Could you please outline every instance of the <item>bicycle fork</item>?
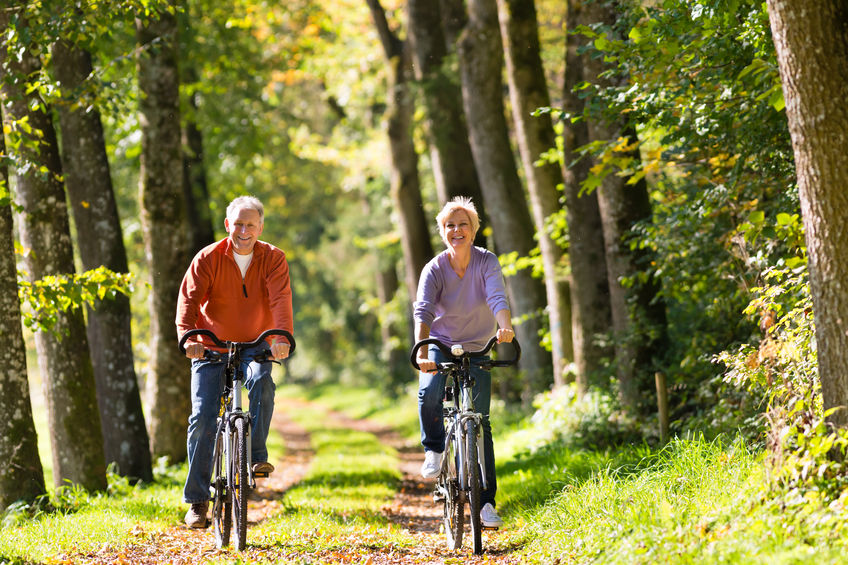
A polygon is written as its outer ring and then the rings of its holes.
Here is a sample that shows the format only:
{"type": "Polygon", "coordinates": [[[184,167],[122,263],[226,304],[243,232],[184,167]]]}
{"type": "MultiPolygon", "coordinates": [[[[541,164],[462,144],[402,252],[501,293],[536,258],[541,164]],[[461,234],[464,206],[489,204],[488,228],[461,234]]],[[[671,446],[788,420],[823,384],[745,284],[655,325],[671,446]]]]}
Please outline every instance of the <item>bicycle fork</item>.
{"type": "MultiPolygon", "coordinates": [[[[484,443],[483,441],[482,414],[478,413],[470,413],[461,415],[458,423],[460,430],[459,440],[463,446],[468,445],[465,441],[467,435],[468,421],[474,421],[474,431],[477,437],[476,446],[481,479],[482,489],[488,489],[488,484],[486,474],[484,443]]],[[[466,458],[465,447],[459,450],[461,461],[460,463],[461,467],[460,473],[461,483],[464,489],[468,487],[468,473],[470,472],[466,458]]]]}

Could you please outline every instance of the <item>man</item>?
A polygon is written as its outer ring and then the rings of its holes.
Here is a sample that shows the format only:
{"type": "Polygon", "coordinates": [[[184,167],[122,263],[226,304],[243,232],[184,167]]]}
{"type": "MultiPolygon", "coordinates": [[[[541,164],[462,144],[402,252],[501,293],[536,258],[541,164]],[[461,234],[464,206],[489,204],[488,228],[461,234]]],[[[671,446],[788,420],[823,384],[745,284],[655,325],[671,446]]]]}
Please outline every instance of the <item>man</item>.
{"type": "MultiPolygon", "coordinates": [[[[176,321],[178,337],[195,328],[209,329],[223,341],[252,342],[265,330],[275,328],[293,332],[292,302],[288,266],[284,252],[272,245],[258,240],[264,226],[264,208],[258,198],[243,196],[235,199],[228,205],[224,224],[228,237],[201,250],[194,258],[183,279],[178,299],[176,321]]],[[[184,490],[183,501],[191,505],[185,517],[185,524],[193,528],[206,528],[214,442],[224,366],[222,362],[211,362],[203,359],[205,348],[216,348],[206,336],[199,336],[198,340],[186,343],[186,356],[192,359],[191,384],[192,413],[189,419],[187,443],[189,468],[184,490]]],[[[275,386],[271,378],[271,364],[250,362],[245,372],[252,424],[251,448],[254,473],[266,474],[275,470],[268,460],[266,440],[273,411],[275,386]]],[[[289,356],[290,345],[284,338],[275,335],[270,344],[271,356],[279,361],[289,356]]]]}

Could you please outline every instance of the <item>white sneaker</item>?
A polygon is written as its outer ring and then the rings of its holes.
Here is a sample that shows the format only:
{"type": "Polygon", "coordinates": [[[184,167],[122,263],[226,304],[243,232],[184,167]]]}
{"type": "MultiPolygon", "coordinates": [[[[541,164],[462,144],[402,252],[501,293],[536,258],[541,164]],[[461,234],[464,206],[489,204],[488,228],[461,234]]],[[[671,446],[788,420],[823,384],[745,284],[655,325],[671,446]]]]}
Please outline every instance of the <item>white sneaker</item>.
{"type": "Polygon", "coordinates": [[[425,453],[425,460],[421,467],[421,475],[425,478],[433,478],[438,476],[441,470],[442,454],[434,451],[427,450],[425,453]]]}
{"type": "Polygon", "coordinates": [[[491,503],[486,503],[482,508],[480,513],[482,526],[488,528],[498,528],[503,525],[503,521],[491,503]]]}

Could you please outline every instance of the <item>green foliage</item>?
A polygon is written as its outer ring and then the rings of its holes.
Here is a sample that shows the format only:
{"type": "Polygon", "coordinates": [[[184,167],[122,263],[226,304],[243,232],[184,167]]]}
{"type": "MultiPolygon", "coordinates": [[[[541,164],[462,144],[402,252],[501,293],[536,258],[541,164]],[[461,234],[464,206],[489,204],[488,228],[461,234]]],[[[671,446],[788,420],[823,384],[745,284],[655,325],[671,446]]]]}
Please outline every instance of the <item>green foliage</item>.
{"type": "Polygon", "coordinates": [[[84,305],[95,306],[99,301],[112,299],[119,293],[130,295],[132,291],[132,276],[128,273],[116,273],[103,266],[79,274],[51,275],[31,283],[19,278],[18,289],[21,302],[26,306],[22,312],[24,324],[29,328],[49,331],[53,329],[59,313],[80,308],[84,305]]]}

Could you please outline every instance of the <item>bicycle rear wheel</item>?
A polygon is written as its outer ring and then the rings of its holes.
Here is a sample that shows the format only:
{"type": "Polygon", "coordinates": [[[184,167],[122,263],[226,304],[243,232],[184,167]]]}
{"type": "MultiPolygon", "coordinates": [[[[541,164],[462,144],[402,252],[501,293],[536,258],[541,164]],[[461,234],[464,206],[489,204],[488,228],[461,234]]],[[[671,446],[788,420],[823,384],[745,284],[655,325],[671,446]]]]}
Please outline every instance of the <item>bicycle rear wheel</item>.
{"type": "Polygon", "coordinates": [[[444,483],[445,494],[443,510],[443,520],[448,548],[452,550],[461,548],[464,528],[464,495],[459,482],[457,459],[457,439],[455,434],[447,444],[447,449],[443,456],[447,458],[446,471],[440,478],[444,483]]]}
{"type": "Polygon", "coordinates": [[[233,482],[230,489],[232,496],[232,518],[237,550],[243,550],[246,544],[247,514],[247,499],[249,479],[247,465],[247,437],[246,422],[244,418],[236,418],[234,424],[234,444],[235,450],[231,461],[233,482]]]}
{"type": "Polygon", "coordinates": [[[474,421],[469,421],[467,425],[466,441],[466,445],[469,485],[469,503],[470,521],[473,544],[473,550],[474,554],[481,554],[483,550],[482,545],[482,527],[480,511],[481,509],[481,470],[478,459],[477,444],[477,427],[474,421]]]}

